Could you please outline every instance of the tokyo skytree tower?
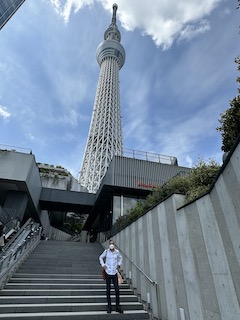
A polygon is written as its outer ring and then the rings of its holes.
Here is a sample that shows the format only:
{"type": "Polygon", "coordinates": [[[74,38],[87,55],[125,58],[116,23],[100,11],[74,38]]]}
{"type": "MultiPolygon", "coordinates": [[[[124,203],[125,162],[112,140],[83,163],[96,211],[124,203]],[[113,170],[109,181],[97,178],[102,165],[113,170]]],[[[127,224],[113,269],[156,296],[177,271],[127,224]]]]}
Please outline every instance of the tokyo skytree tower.
{"type": "Polygon", "coordinates": [[[95,99],[90,128],[81,170],[79,180],[80,184],[84,187],[88,189],[89,192],[96,193],[110,163],[114,155],[123,155],[122,129],[120,105],[119,71],[125,63],[125,51],[123,47],[120,43],[121,39],[121,35],[116,24],[116,18],[117,4],[113,4],[113,9],[112,20],[110,25],[104,34],[104,41],[98,46],[96,54],[97,60],[100,67],[100,72],[95,99]]]}

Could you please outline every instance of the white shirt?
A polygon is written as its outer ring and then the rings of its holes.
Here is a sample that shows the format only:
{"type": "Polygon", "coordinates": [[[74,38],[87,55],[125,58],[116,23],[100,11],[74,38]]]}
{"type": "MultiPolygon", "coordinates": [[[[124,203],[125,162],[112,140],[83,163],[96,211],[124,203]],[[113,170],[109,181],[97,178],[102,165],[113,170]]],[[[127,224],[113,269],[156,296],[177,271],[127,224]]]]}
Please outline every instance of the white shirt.
{"type": "Polygon", "coordinates": [[[115,275],[117,272],[117,267],[122,265],[122,256],[119,251],[120,250],[115,249],[112,251],[109,249],[107,249],[100,255],[99,260],[102,267],[106,266],[107,267],[105,270],[108,275],[115,275]],[[105,258],[105,263],[104,261],[105,258]]]}

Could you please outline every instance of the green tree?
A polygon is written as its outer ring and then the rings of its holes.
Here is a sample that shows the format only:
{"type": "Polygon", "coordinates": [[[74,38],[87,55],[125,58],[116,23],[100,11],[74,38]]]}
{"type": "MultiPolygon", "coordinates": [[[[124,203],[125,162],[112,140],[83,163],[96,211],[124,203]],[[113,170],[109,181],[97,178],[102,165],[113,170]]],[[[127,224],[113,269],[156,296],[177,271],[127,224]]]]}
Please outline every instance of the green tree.
{"type": "MultiPolygon", "coordinates": [[[[230,106],[226,111],[219,115],[221,116],[219,120],[220,124],[221,125],[215,129],[221,133],[222,137],[222,145],[221,149],[225,152],[226,152],[230,151],[236,140],[240,132],[240,88],[238,88],[238,96],[237,96],[230,101],[230,106]]],[[[238,71],[240,71],[240,57],[237,57],[235,60],[238,66],[238,71]]],[[[240,84],[240,77],[237,77],[236,81],[240,84]]]]}

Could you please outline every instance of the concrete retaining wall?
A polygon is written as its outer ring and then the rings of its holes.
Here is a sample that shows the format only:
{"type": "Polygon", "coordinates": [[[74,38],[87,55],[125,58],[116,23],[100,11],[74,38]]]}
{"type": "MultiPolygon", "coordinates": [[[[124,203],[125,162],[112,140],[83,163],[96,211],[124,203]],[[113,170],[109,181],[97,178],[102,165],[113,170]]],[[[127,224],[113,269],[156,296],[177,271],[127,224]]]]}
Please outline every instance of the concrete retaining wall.
{"type": "Polygon", "coordinates": [[[240,300],[240,144],[234,151],[210,193],[183,207],[184,196],[174,194],[114,237],[116,244],[125,253],[123,269],[125,274],[131,280],[132,284],[143,300],[148,301],[154,317],[164,320],[235,320],[240,319],[240,310],[239,306],[240,300]],[[158,285],[153,284],[145,275],[139,271],[136,265],[158,285]]]}

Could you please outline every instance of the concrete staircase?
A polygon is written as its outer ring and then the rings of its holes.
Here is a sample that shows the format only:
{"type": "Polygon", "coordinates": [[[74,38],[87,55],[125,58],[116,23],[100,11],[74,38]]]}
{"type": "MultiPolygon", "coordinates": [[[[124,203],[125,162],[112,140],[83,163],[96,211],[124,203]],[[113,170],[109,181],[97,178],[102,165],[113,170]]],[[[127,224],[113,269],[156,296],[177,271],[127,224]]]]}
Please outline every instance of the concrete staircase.
{"type": "MultiPolygon", "coordinates": [[[[107,309],[106,298],[106,286],[101,277],[101,267],[99,264],[98,257],[103,250],[100,244],[86,244],[74,242],[52,241],[42,241],[0,293],[0,319],[57,320],[69,320],[74,319],[83,320],[103,320],[107,319],[111,320],[124,319],[149,319],[149,314],[144,310],[142,305],[126,283],[120,285],[120,302],[125,314],[119,314],[114,311],[110,314],[105,313],[107,309]]],[[[111,294],[113,294],[112,301],[115,301],[114,289],[111,294]]]]}

